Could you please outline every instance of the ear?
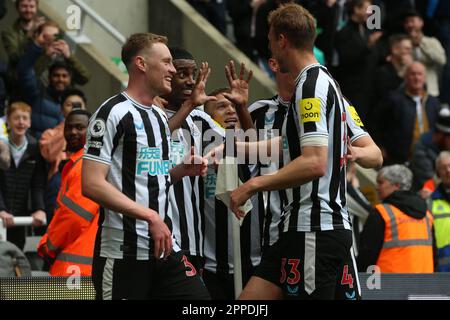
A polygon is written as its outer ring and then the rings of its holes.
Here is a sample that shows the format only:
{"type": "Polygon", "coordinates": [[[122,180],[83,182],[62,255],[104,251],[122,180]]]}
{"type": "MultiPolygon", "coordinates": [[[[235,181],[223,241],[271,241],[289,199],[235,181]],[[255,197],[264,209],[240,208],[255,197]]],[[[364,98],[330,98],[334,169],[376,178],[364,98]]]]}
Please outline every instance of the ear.
{"type": "Polygon", "coordinates": [[[139,55],[134,58],[134,62],[138,70],[145,71],[145,67],[146,63],[144,57],[139,55]]]}
{"type": "Polygon", "coordinates": [[[281,34],[278,35],[278,41],[280,48],[284,49],[287,45],[288,44],[288,40],[286,35],[281,33],[281,34]]]}
{"type": "Polygon", "coordinates": [[[273,72],[278,72],[278,65],[277,61],[273,58],[269,58],[268,60],[268,64],[270,68],[273,72]]]}

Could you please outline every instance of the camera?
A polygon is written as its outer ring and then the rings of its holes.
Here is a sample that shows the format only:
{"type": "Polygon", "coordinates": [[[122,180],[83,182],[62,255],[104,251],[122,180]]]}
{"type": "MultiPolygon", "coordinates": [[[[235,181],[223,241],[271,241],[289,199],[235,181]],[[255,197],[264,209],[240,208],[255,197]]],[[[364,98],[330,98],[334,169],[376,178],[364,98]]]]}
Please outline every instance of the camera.
{"type": "Polygon", "coordinates": [[[72,102],[72,110],[81,109],[82,109],[82,105],[81,102],[72,102]]]}

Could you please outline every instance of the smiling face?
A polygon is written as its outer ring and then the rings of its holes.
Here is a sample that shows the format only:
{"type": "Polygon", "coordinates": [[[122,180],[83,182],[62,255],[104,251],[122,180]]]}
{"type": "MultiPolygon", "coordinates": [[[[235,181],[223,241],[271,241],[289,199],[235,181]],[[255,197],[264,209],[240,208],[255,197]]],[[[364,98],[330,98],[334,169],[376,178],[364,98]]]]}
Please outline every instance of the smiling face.
{"type": "Polygon", "coordinates": [[[62,92],[70,85],[71,81],[71,76],[69,72],[66,68],[56,68],[52,70],[51,74],[49,74],[49,82],[52,87],[58,92],[62,92]]]}
{"type": "Polygon", "coordinates": [[[31,116],[30,112],[18,109],[17,109],[10,114],[7,119],[8,124],[11,129],[12,134],[16,136],[16,137],[20,137],[24,136],[31,125],[31,116]]]}
{"type": "Polygon", "coordinates": [[[36,0],[22,0],[17,4],[17,9],[20,19],[27,22],[31,21],[33,19],[37,12],[37,5],[36,0]]]}
{"type": "Polygon", "coordinates": [[[239,128],[240,126],[237,114],[234,105],[227,99],[221,94],[214,95],[217,99],[217,101],[212,101],[207,103],[205,110],[211,117],[225,129],[230,129],[239,128]]]}
{"type": "Polygon", "coordinates": [[[187,100],[191,96],[192,90],[194,87],[198,69],[195,61],[186,59],[179,59],[172,61],[176,69],[176,73],[172,79],[172,90],[170,94],[165,97],[168,101],[171,107],[174,107],[177,111],[182,103],[187,100]]]}
{"type": "Polygon", "coordinates": [[[411,17],[407,17],[404,21],[404,28],[407,34],[408,33],[409,34],[415,32],[421,32],[424,24],[423,20],[420,17],[416,16],[409,16],[411,17]]]}
{"type": "Polygon", "coordinates": [[[172,89],[172,78],[177,73],[172,61],[172,57],[168,48],[164,43],[154,43],[150,49],[143,53],[140,57],[143,61],[148,85],[152,88],[150,88],[155,96],[163,96],[169,94],[172,89]]]}
{"type": "Polygon", "coordinates": [[[86,140],[86,131],[88,126],[89,120],[88,115],[78,114],[73,114],[67,118],[65,122],[64,129],[64,136],[67,143],[66,150],[70,152],[76,152],[84,147],[86,140]]]}

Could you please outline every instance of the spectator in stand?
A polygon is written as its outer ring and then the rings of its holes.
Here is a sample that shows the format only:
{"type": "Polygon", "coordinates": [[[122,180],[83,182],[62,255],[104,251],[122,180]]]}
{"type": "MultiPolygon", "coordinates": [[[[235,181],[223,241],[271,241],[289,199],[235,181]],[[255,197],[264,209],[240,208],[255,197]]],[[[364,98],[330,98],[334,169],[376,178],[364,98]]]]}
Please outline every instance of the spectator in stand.
{"type": "Polygon", "coordinates": [[[281,4],[294,2],[294,0],[267,0],[259,6],[256,12],[255,17],[255,40],[254,44],[258,54],[258,63],[261,68],[268,74],[272,76],[273,74],[267,62],[271,55],[269,48],[269,44],[267,36],[269,32],[268,17],[270,12],[278,8],[281,4]]]}
{"type": "Polygon", "coordinates": [[[224,35],[226,34],[226,4],[227,0],[187,0],[190,5],[194,8],[218,30],[224,35]]]}
{"type": "Polygon", "coordinates": [[[30,216],[30,211],[33,218],[33,226],[38,227],[44,224],[46,218],[44,208],[43,194],[45,182],[45,171],[44,162],[40,154],[38,144],[35,138],[26,133],[31,124],[31,107],[23,102],[15,102],[10,105],[7,110],[7,121],[11,131],[9,137],[9,144],[11,155],[11,161],[10,168],[5,171],[0,171],[0,217],[8,229],[7,240],[13,243],[21,249],[23,249],[26,235],[26,231],[25,227],[17,227],[11,228],[14,224],[13,220],[14,216],[30,216]],[[29,196],[31,199],[31,204],[29,201],[29,196]]]}
{"type": "Polygon", "coordinates": [[[429,9],[428,15],[437,25],[437,36],[441,43],[446,53],[446,59],[447,63],[444,67],[442,76],[440,96],[442,102],[450,104],[450,89],[449,85],[450,81],[450,1],[444,0],[434,0],[429,3],[430,8],[429,9]]]}
{"type": "Polygon", "coordinates": [[[412,41],[407,35],[401,34],[391,35],[389,39],[390,54],[386,57],[386,63],[376,69],[374,78],[375,98],[379,101],[385,98],[389,92],[398,89],[403,82],[407,67],[413,62],[412,51],[412,41]]]}
{"type": "Polygon", "coordinates": [[[10,164],[10,152],[9,148],[8,135],[6,123],[4,121],[2,116],[0,119],[0,170],[6,170],[9,168],[10,164]]]}
{"type": "Polygon", "coordinates": [[[357,111],[364,123],[371,120],[367,118],[369,112],[372,93],[372,79],[377,60],[377,42],[382,35],[382,31],[372,31],[367,28],[366,22],[370,13],[367,8],[372,4],[371,0],[352,0],[347,3],[349,19],[346,26],[341,29],[337,34],[335,40],[335,47],[339,56],[338,78],[342,91],[351,102],[358,107],[357,111]]]}
{"type": "Polygon", "coordinates": [[[440,111],[436,123],[436,127],[433,132],[429,131],[421,135],[414,150],[411,162],[411,169],[414,175],[413,186],[412,190],[417,191],[422,189],[421,194],[426,199],[435,190],[431,185],[434,180],[433,177],[435,170],[435,161],[440,152],[445,151],[450,151],[450,109],[447,107],[443,107],[440,111]],[[427,187],[423,190],[424,183],[427,183],[427,187]]]}
{"type": "Polygon", "coordinates": [[[405,88],[401,88],[395,91],[391,92],[377,110],[377,121],[379,124],[380,140],[385,164],[403,164],[411,159],[413,149],[420,135],[430,130],[434,131],[436,121],[440,107],[440,103],[436,97],[429,95],[425,89],[425,68],[423,64],[419,62],[413,62],[407,69],[405,76],[405,88]]]}
{"type": "Polygon", "coordinates": [[[399,34],[390,36],[389,41],[389,48],[390,54],[387,56],[384,64],[376,67],[372,84],[374,92],[373,99],[369,113],[369,128],[373,133],[377,142],[379,142],[380,137],[382,134],[379,130],[379,122],[372,120],[375,119],[381,102],[385,100],[390,92],[400,88],[400,86],[404,86],[404,78],[407,67],[413,62],[412,51],[412,43],[410,39],[407,35],[399,34]]]}
{"type": "Polygon", "coordinates": [[[381,0],[383,10],[382,15],[384,16],[382,29],[385,30],[388,35],[391,35],[403,32],[402,18],[404,17],[404,13],[415,9],[414,1],[408,0],[398,0],[394,1],[390,0],[381,0]]]}
{"type": "Polygon", "coordinates": [[[450,192],[449,194],[450,186],[450,152],[448,151],[441,152],[436,160],[436,165],[437,173],[442,182],[439,185],[436,191],[431,195],[431,210],[433,214],[434,222],[434,227],[437,250],[437,271],[442,272],[450,272],[450,214],[450,192]]]}
{"type": "Polygon", "coordinates": [[[13,68],[16,66],[20,58],[24,53],[24,44],[30,39],[37,28],[40,24],[44,23],[45,19],[44,17],[38,17],[37,14],[39,0],[16,0],[15,5],[19,16],[16,20],[13,25],[4,30],[1,35],[6,53],[8,57],[8,63],[13,68]]]}
{"type": "Polygon", "coordinates": [[[358,259],[358,270],[365,271],[369,266],[376,265],[380,268],[382,273],[432,273],[434,269],[432,225],[433,219],[425,201],[415,193],[409,191],[412,183],[412,173],[408,168],[402,165],[393,165],[382,168],[379,172],[377,178],[377,191],[382,203],[377,205],[369,217],[361,235],[360,248],[358,259]]]}
{"type": "MultiPolygon", "coordinates": [[[[41,33],[42,26],[45,22],[45,17],[37,17],[37,12],[39,0],[16,0],[16,7],[20,16],[16,21],[13,26],[2,32],[2,38],[4,47],[8,57],[9,74],[11,77],[10,81],[17,81],[17,75],[15,70],[21,58],[25,55],[29,41],[35,38],[36,33],[41,33]]],[[[73,71],[73,82],[80,85],[86,84],[89,80],[91,76],[89,72],[76,58],[71,52],[69,47],[66,41],[60,39],[50,43],[48,49],[51,53],[43,52],[36,59],[34,66],[37,77],[39,78],[55,60],[63,60],[73,71]]],[[[53,33],[61,38],[62,32],[55,23],[50,23],[58,30],[53,33]]],[[[14,84],[10,84],[10,88],[14,97],[20,93],[15,91],[14,84]]]]}
{"type": "Polygon", "coordinates": [[[426,68],[426,77],[427,91],[432,95],[438,97],[440,93],[439,90],[439,81],[442,68],[446,63],[446,53],[439,40],[433,37],[428,37],[424,35],[422,30],[424,25],[424,22],[420,14],[414,11],[410,11],[405,15],[404,22],[404,27],[405,31],[411,38],[413,45],[413,56],[415,60],[423,63],[426,68]]]}
{"type": "MultiPolygon", "coordinates": [[[[45,204],[48,224],[51,221],[55,207],[56,199],[61,182],[61,177],[62,167],[70,156],[70,152],[66,151],[66,141],[64,138],[64,128],[65,124],[64,121],[55,127],[45,130],[39,141],[39,143],[41,154],[46,161],[48,166],[47,185],[45,193],[45,204]]],[[[87,100],[83,92],[77,89],[68,89],[63,94],[61,107],[64,118],[74,109],[86,109],[87,100]]]]}
{"type": "Polygon", "coordinates": [[[236,42],[236,46],[251,59],[254,60],[253,47],[253,34],[252,30],[254,27],[253,21],[254,19],[254,11],[266,0],[227,0],[227,9],[230,16],[232,18],[234,35],[236,42]]]}
{"type": "Polygon", "coordinates": [[[98,217],[99,205],[82,195],[81,182],[82,157],[86,140],[86,134],[91,114],[85,110],[77,109],[67,115],[63,134],[67,143],[67,151],[71,153],[70,159],[64,167],[61,188],[58,199],[58,206],[53,220],[49,225],[46,233],[41,239],[38,249],[39,254],[50,262],[50,275],[55,276],[70,276],[73,272],[73,266],[79,267],[80,275],[91,276],[92,270],[92,260],[96,233],[98,228],[98,217]]]}
{"type": "Polygon", "coordinates": [[[346,20],[345,5],[346,0],[323,0],[321,1],[317,1],[311,9],[311,12],[317,20],[317,28],[323,32],[317,34],[316,45],[317,47],[324,52],[327,68],[334,67],[337,65],[337,54],[333,44],[337,33],[345,24],[346,20]]]}
{"type": "Polygon", "coordinates": [[[39,27],[34,39],[28,43],[25,53],[20,59],[17,66],[17,72],[22,96],[24,100],[33,107],[31,133],[38,139],[44,130],[57,126],[63,119],[63,115],[61,111],[61,96],[64,91],[71,86],[73,69],[66,62],[59,60],[55,61],[49,68],[49,84],[47,88],[43,87],[39,82],[33,67],[43,52],[50,57],[69,54],[68,47],[54,38],[59,32],[59,28],[54,22],[48,21],[39,27]],[[60,43],[60,45],[55,46],[55,43],[60,43]]]}

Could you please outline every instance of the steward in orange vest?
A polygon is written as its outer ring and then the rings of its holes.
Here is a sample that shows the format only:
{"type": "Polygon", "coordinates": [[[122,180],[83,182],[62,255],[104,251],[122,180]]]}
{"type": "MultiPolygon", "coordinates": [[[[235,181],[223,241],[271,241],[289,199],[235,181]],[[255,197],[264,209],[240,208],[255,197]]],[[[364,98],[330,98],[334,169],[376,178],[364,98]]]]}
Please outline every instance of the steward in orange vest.
{"type": "Polygon", "coordinates": [[[68,276],[73,275],[90,276],[92,272],[92,261],[95,239],[98,227],[98,217],[99,205],[82,195],[81,184],[81,177],[83,149],[86,139],[86,131],[90,115],[86,110],[74,110],[66,117],[64,134],[67,141],[67,151],[75,152],[63,168],[61,187],[57,199],[57,207],[52,220],[38,246],[38,253],[51,263],[50,272],[51,276],[68,276]]]}
{"type": "Polygon", "coordinates": [[[382,203],[376,206],[368,218],[361,235],[360,249],[358,259],[358,266],[360,271],[365,272],[369,266],[377,265],[383,273],[434,273],[434,266],[435,244],[433,232],[433,217],[427,209],[427,204],[419,195],[407,190],[411,187],[412,175],[409,169],[401,165],[394,165],[382,169],[377,178],[377,190],[382,203]]]}

